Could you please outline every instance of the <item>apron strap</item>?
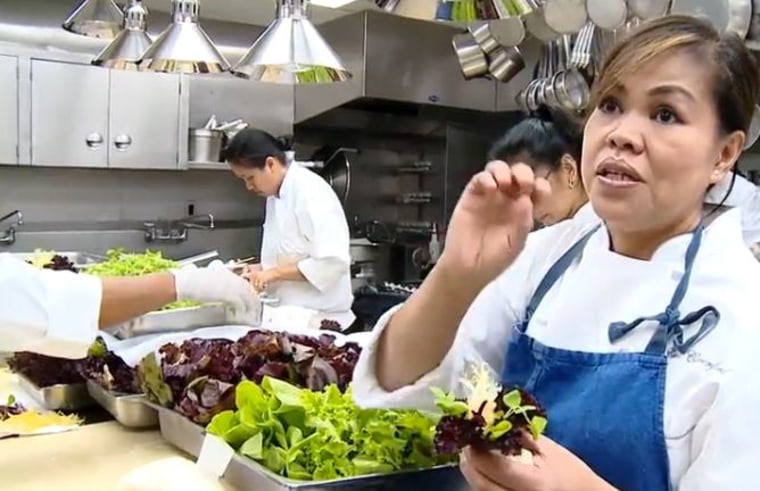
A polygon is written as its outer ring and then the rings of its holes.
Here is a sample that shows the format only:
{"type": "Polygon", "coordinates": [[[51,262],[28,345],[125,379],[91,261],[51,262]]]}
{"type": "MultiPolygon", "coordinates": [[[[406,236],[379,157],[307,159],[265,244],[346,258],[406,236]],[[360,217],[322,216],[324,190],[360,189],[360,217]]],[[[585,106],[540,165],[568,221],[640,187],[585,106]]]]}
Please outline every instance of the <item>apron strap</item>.
{"type": "Polygon", "coordinates": [[[644,322],[649,321],[656,321],[658,325],[645,350],[646,353],[662,355],[666,352],[668,343],[672,341],[676,349],[682,353],[686,352],[715,328],[720,318],[720,314],[714,306],[708,306],[687,314],[682,318],[679,309],[688,288],[695,258],[700,247],[704,229],[701,223],[695,230],[686,252],[684,273],[679,282],[665,311],[655,315],[642,317],[629,323],[621,322],[614,322],[609,325],[608,336],[611,343],[616,342],[644,322]],[[685,341],[683,327],[690,325],[702,319],[701,325],[697,333],[685,341]]]}
{"type": "Polygon", "coordinates": [[[526,308],[523,318],[516,328],[521,333],[525,332],[531,319],[544,297],[580,254],[590,238],[602,225],[598,225],[583,236],[554,263],[543,278],[534,292],[526,308]]]}

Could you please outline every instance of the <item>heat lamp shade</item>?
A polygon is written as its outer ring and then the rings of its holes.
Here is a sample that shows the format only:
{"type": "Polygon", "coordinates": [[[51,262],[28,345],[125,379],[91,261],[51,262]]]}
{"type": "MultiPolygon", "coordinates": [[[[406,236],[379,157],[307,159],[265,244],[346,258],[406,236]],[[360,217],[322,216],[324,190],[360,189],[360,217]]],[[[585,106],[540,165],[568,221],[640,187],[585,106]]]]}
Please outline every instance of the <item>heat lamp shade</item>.
{"type": "Polygon", "coordinates": [[[308,19],[304,18],[283,17],[275,20],[259,37],[244,56],[231,71],[239,77],[257,81],[288,84],[327,83],[345,81],[353,76],[345,67],[341,60],[308,19]]]}
{"type": "Polygon", "coordinates": [[[123,19],[123,13],[114,0],[82,0],[76,8],[71,12],[62,25],[63,29],[76,34],[92,37],[106,39],[114,39],[122,29],[123,19]]]}
{"type": "Polygon", "coordinates": [[[171,24],[144,53],[139,68],[150,71],[173,73],[220,73],[230,70],[230,64],[218,50],[200,25],[194,22],[182,22],[171,24]]]}
{"type": "Polygon", "coordinates": [[[139,61],[141,60],[142,56],[150,46],[152,42],[151,38],[145,31],[124,29],[117,36],[114,40],[99,53],[92,63],[95,65],[110,68],[128,70],[137,70],[139,61]]]}

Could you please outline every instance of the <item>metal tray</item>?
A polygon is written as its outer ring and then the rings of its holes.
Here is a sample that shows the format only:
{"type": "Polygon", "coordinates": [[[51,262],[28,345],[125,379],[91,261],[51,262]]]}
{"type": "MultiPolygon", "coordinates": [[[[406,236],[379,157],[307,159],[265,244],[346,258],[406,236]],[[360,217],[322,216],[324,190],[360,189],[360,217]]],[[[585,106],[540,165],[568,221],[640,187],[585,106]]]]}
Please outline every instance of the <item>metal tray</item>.
{"type": "MultiPolygon", "coordinates": [[[[254,461],[236,454],[224,474],[224,480],[240,491],[285,491],[289,490],[312,491],[329,491],[335,489],[346,491],[415,491],[431,489],[438,491],[467,491],[467,486],[456,466],[441,466],[423,471],[409,471],[390,474],[372,475],[328,481],[316,482],[294,481],[275,474],[254,461]]],[[[162,437],[169,443],[197,459],[203,444],[205,429],[174,411],[146,401],[147,406],[157,409],[162,437]]]]}
{"type": "Polygon", "coordinates": [[[204,427],[193,422],[179,413],[151,402],[143,398],[143,403],[148,407],[153,409],[157,412],[161,435],[167,442],[197,459],[203,442],[205,431],[204,427]]]}
{"type": "Polygon", "coordinates": [[[228,324],[230,320],[226,306],[221,304],[212,304],[186,308],[151,312],[115,327],[106,330],[121,340],[143,335],[188,331],[206,327],[214,327],[228,324]]]}
{"type": "Polygon", "coordinates": [[[150,428],[158,426],[158,416],[156,410],[143,403],[145,396],[137,394],[119,394],[105,389],[94,381],[88,380],[86,384],[88,392],[93,399],[110,413],[118,423],[126,427],[133,428],[150,428]]]}
{"type": "Polygon", "coordinates": [[[420,471],[408,471],[378,475],[371,475],[327,481],[315,482],[294,481],[275,474],[256,462],[236,454],[224,474],[224,480],[240,491],[285,491],[289,490],[312,491],[329,491],[333,490],[350,491],[414,491],[425,490],[448,491],[466,491],[468,487],[457,467],[452,465],[436,467],[432,469],[420,471]]]}
{"type": "Polygon", "coordinates": [[[65,411],[74,411],[89,408],[95,405],[95,402],[89,394],[86,383],[68,384],[59,384],[47,387],[40,387],[21,374],[17,374],[21,388],[26,392],[40,404],[48,410],[65,411]]]}
{"type": "MultiPolygon", "coordinates": [[[[96,263],[103,262],[106,258],[103,256],[85,252],[72,252],[50,251],[44,251],[67,257],[74,265],[77,268],[96,263]]],[[[14,253],[10,253],[12,257],[25,261],[30,260],[37,254],[33,252],[25,252],[21,253],[15,252],[14,253]]]]}

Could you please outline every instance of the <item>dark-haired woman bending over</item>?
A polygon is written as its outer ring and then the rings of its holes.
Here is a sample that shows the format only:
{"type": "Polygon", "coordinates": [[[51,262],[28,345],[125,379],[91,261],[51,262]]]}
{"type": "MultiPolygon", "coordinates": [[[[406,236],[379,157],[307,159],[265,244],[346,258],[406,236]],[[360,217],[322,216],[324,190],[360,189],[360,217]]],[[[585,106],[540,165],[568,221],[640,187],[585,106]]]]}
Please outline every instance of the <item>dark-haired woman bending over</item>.
{"type": "Polygon", "coordinates": [[[520,162],[530,166],[536,175],[544,178],[550,183],[552,190],[551,199],[534,209],[534,219],[544,226],[552,225],[563,220],[575,217],[592,221],[598,221],[588,201],[581,177],[580,166],[582,143],[582,125],[570,117],[558,112],[550,112],[546,110],[538,116],[525,119],[507,131],[505,135],[494,143],[488,154],[488,161],[520,162]]]}
{"type": "Polygon", "coordinates": [[[261,264],[248,270],[246,274],[256,289],[266,291],[279,300],[281,305],[299,307],[316,311],[309,324],[317,328],[320,320],[326,319],[338,322],[344,330],[356,319],[350,309],[353,299],[350,277],[349,229],[341,203],[329,184],[317,174],[297,164],[288,163],[286,156],[287,143],[261,130],[247,129],[236,134],[225,149],[224,157],[237,177],[243,180],[248,190],[266,198],[266,214],[261,251],[261,264]]]}

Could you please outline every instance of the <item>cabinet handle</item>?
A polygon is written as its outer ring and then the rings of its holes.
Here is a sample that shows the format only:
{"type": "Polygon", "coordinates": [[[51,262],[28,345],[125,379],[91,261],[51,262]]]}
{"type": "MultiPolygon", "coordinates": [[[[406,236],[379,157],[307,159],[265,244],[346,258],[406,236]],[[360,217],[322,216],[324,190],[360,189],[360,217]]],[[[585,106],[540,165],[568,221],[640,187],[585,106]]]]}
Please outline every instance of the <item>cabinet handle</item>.
{"type": "Polygon", "coordinates": [[[91,149],[95,149],[101,146],[104,140],[102,135],[98,133],[91,133],[86,136],[85,142],[87,146],[91,149]]]}
{"type": "Polygon", "coordinates": [[[114,138],[114,145],[117,150],[125,151],[132,144],[132,140],[131,136],[125,134],[121,134],[114,138]]]}

